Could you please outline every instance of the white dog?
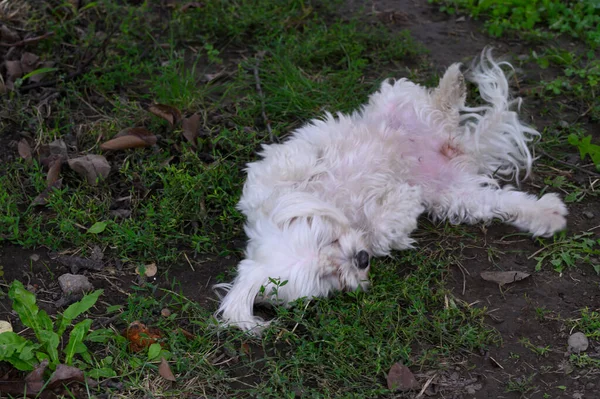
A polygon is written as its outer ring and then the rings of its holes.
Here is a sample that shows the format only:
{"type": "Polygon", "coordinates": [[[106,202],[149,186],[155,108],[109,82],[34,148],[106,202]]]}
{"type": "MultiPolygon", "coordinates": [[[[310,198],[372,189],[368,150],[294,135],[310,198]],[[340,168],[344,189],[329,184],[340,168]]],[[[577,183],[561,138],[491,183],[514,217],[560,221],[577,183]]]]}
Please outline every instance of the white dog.
{"type": "Polygon", "coordinates": [[[253,315],[253,305],[258,302],[285,304],[302,297],[326,296],[335,291],[368,288],[369,257],[388,255],[390,251],[411,248],[410,234],[417,226],[417,218],[425,211],[437,220],[446,219],[453,223],[489,222],[493,219],[500,219],[536,236],[549,236],[566,227],[567,208],[556,194],[546,194],[540,198],[499,185],[496,178],[518,180],[521,172],[529,174],[533,159],[528,146],[540,133],[520,122],[514,108],[518,108],[521,99],[510,100],[507,79],[500,66],[510,64],[493,61],[490,50],[485,50],[466,78],[478,86],[480,95],[487,104],[474,107],[465,106],[466,88],[459,64],[454,64],[447,69],[437,88],[429,89],[403,79],[384,82],[379,91],[371,96],[367,105],[351,115],[327,115],[295,131],[285,143],[264,146],[261,160],[249,164],[239,208],[247,218],[245,230],[249,238],[245,259],[239,264],[237,276],[232,284],[219,284],[214,287],[227,291],[216,314],[224,323],[252,331],[267,323],[253,315]]]}

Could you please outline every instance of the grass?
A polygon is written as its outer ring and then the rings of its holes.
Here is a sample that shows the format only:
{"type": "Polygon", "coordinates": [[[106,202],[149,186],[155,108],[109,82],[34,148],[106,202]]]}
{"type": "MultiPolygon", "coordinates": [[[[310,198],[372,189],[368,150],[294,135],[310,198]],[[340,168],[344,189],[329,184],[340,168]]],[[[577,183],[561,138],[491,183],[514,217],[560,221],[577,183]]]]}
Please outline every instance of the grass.
{"type": "MultiPolygon", "coordinates": [[[[254,159],[257,148],[268,142],[267,123],[277,139],[323,111],[349,111],[362,104],[388,70],[397,73],[397,64],[419,66],[406,72],[414,80],[431,83],[436,77],[423,61],[426,51],[407,33],[338,14],[341,2],[259,0],[252,2],[206,0],[199,8],[163,7],[149,3],[96,1],[78,10],[68,3],[26,4],[17,17],[22,29],[40,32],[52,31],[56,34],[31,49],[45,61],[56,61],[50,78],[64,79],[109,37],[106,47],[76,80],[66,79],[57,98],[44,107],[36,96],[14,91],[2,97],[0,109],[9,117],[0,119],[0,137],[21,140],[13,132],[21,132],[36,151],[60,138],[69,144],[69,157],[88,153],[105,155],[113,167],[108,178],[94,187],[64,165],[62,187],[50,193],[46,206],[32,206],[32,202],[46,187],[47,168],[38,161],[16,159],[0,164],[0,243],[74,251],[85,257],[98,244],[109,259],[122,261],[128,270],[154,261],[164,273],[196,255],[218,258],[238,254],[244,220],[235,207],[244,179],[243,165],[254,159]],[[154,102],[171,105],[186,115],[200,114],[200,136],[197,150],[183,138],[181,129],[147,112],[147,106],[154,102]],[[142,126],[160,136],[157,146],[110,153],[101,151],[99,144],[132,126],[142,126]],[[256,91],[255,68],[265,97],[256,91]],[[106,228],[94,233],[88,229],[98,223],[106,228]],[[130,216],[120,217],[113,211],[127,211],[130,216]]],[[[448,269],[457,262],[464,241],[477,240],[480,233],[462,226],[426,226],[421,250],[399,254],[374,265],[373,290],[298,303],[291,308],[265,311],[278,320],[259,340],[234,331],[217,331],[210,310],[185,297],[177,282],[168,288],[151,282],[139,282],[123,306],[95,309],[128,324],[137,320],[162,330],[162,351],[130,352],[119,330],[97,329],[87,346],[93,353],[97,378],[117,378],[126,384],[114,397],[179,396],[191,395],[251,397],[391,397],[384,380],[391,365],[400,361],[416,373],[426,370],[452,371],[457,360],[501,342],[499,335],[483,322],[488,309],[456,299],[447,286],[448,269]],[[166,357],[179,381],[175,386],[157,377],[160,356],[166,357]],[[170,316],[160,316],[168,308],[170,316]]],[[[551,47],[524,60],[549,70],[560,66],[561,74],[538,84],[536,94],[551,114],[558,98],[567,98],[584,113],[598,119],[594,89],[598,80],[597,62],[588,54],[574,56],[551,47]]],[[[558,271],[593,263],[598,244],[585,234],[541,242],[540,267],[550,264],[558,271]]],[[[572,134],[582,141],[588,134],[583,123],[547,127],[543,150],[558,155],[572,134]]],[[[595,188],[547,173],[546,187],[565,191],[573,204],[596,197],[595,188]]],[[[503,29],[520,29],[536,33],[553,21],[534,4],[539,15],[532,26],[514,23],[517,13],[498,25],[503,29]]],[[[575,323],[591,337],[596,337],[598,311],[589,309],[575,323]]],[[[532,389],[532,377],[509,381],[507,390],[525,393],[532,389]]],[[[475,15],[489,15],[484,3],[453,2],[475,15]]],[[[490,261],[499,259],[506,253],[485,245],[490,261]]],[[[592,44],[584,24],[572,34],[592,44]]],[[[530,347],[542,356],[547,348],[530,347]]],[[[229,279],[229,272],[217,277],[229,279]]]]}

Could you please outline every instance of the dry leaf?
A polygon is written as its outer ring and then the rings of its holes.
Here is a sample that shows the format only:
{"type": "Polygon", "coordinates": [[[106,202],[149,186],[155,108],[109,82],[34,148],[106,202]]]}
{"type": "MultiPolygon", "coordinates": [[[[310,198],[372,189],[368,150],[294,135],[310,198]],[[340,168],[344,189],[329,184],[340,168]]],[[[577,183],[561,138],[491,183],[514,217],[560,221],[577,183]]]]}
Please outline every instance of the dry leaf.
{"type": "Polygon", "coordinates": [[[25,138],[24,138],[19,141],[18,146],[18,152],[21,157],[27,161],[30,161],[32,158],[32,153],[31,148],[29,144],[25,138]]]}
{"type": "Polygon", "coordinates": [[[501,286],[525,279],[531,275],[525,272],[515,271],[501,271],[497,272],[493,271],[483,271],[480,275],[484,280],[488,281],[495,282],[501,286]]]}
{"type": "Polygon", "coordinates": [[[161,316],[166,318],[170,316],[172,314],[170,310],[167,308],[163,308],[161,311],[161,316]]]}
{"type": "Polygon", "coordinates": [[[177,109],[168,105],[160,104],[152,104],[148,109],[148,111],[168,121],[172,126],[178,123],[181,119],[181,112],[177,109]]]}
{"type": "Polygon", "coordinates": [[[27,384],[28,392],[33,393],[37,393],[44,387],[44,383],[43,376],[46,369],[49,363],[47,359],[37,365],[35,369],[30,372],[25,378],[27,384]]]}
{"type": "Polygon", "coordinates": [[[138,320],[130,324],[123,335],[128,339],[130,351],[139,352],[155,343],[162,337],[162,333],[157,328],[149,328],[138,320]]]}
{"type": "Polygon", "coordinates": [[[10,29],[6,25],[2,25],[0,28],[0,37],[4,43],[13,43],[21,40],[18,34],[10,29]]]}
{"type": "MultiPolygon", "coordinates": [[[[150,263],[152,264],[146,265],[144,267],[144,275],[147,277],[152,277],[156,275],[157,271],[157,265],[154,263],[150,263]]],[[[140,275],[142,275],[140,266],[136,268],[136,273],[140,275]]]]}
{"type": "Polygon", "coordinates": [[[8,82],[14,82],[18,77],[19,79],[22,75],[23,77],[23,72],[20,61],[5,61],[6,73],[6,77],[8,82]]]}
{"type": "Polygon", "coordinates": [[[58,364],[54,372],[51,376],[48,382],[47,387],[49,389],[53,389],[63,384],[76,381],[77,382],[85,382],[85,377],[83,371],[75,367],[70,366],[62,364],[58,364]]]}
{"type": "Polygon", "coordinates": [[[204,7],[204,4],[200,2],[189,2],[191,3],[186,3],[186,4],[182,6],[181,11],[183,12],[191,8],[200,8],[204,7]]]}
{"type": "Polygon", "coordinates": [[[419,383],[418,382],[409,368],[400,363],[395,363],[391,368],[387,376],[387,381],[388,389],[395,391],[406,391],[415,389],[419,387],[419,383]]]}
{"type": "Polygon", "coordinates": [[[161,356],[161,362],[159,366],[159,374],[164,378],[169,381],[175,382],[177,380],[176,379],[172,372],[168,363],[163,356],[162,358],[161,356]]]}
{"type": "Polygon", "coordinates": [[[21,68],[24,74],[28,74],[36,69],[39,62],[39,57],[32,53],[26,52],[22,54],[20,62],[21,64],[21,68]]]}
{"type": "Polygon", "coordinates": [[[61,169],[64,159],[62,155],[52,155],[49,159],[48,164],[49,162],[49,167],[46,181],[48,187],[53,185],[59,178],[60,173],[61,169]]]}
{"type": "Polygon", "coordinates": [[[105,157],[101,155],[91,154],[68,160],[69,166],[75,171],[86,178],[86,179],[90,185],[96,185],[99,178],[106,178],[110,172],[111,168],[105,157]]]}
{"type": "Polygon", "coordinates": [[[179,328],[179,330],[188,340],[192,340],[192,342],[195,338],[195,336],[193,334],[182,328],[179,328]]]}
{"type": "Polygon", "coordinates": [[[12,332],[13,330],[12,326],[9,321],[0,320],[0,334],[4,332],[12,332]]]}
{"type": "Polygon", "coordinates": [[[48,202],[48,198],[52,192],[56,189],[58,189],[62,188],[62,179],[57,179],[52,185],[48,186],[32,201],[32,205],[35,206],[42,205],[46,205],[48,202]]]}
{"type": "Polygon", "coordinates": [[[183,136],[195,147],[197,147],[198,130],[199,126],[200,118],[199,114],[195,114],[190,117],[182,120],[182,124],[183,136]]]}
{"type": "Polygon", "coordinates": [[[57,139],[47,145],[51,155],[59,155],[64,157],[65,159],[68,158],[68,152],[66,143],[61,139],[57,139]]]}
{"type": "Polygon", "coordinates": [[[136,127],[122,130],[112,139],[104,143],[99,147],[103,150],[120,150],[134,148],[148,147],[156,144],[157,140],[157,137],[145,128],[136,127]]]}

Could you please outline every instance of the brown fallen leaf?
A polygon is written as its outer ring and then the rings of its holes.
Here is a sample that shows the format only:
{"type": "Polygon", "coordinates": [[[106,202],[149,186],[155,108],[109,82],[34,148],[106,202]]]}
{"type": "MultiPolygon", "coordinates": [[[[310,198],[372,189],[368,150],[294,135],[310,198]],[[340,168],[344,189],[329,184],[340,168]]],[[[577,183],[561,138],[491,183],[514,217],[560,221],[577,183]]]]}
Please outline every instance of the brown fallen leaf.
{"type": "MultiPolygon", "coordinates": [[[[144,266],[144,271],[143,275],[147,277],[152,277],[156,275],[157,271],[157,267],[156,263],[152,263],[144,266]]],[[[136,273],[140,275],[142,275],[142,268],[138,267],[136,269],[136,273]]]]}
{"type": "Polygon", "coordinates": [[[164,378],[169,381],[175,382],[176,380],[175,376],[173,374],[167,361],[166,361],[164,357],[161,357],[161,362],[158,369],[159,370],[159,374],[164,378]]]}
{"type": "Polygon", "coordinates": [[[47,186],[51,186],[59,179],[60,173],[64,159],[62,155],[52,155],[49,159],[49,167],[46,182],[47,182],[47,186]]]}
{"type": "Polygon", "coordinates": [[[62,364],[58,364],[54,372],[51,376],[47,384],[47,389],[53,389],[63,384],[66,384],[72,382],[85,382],[85,377],[83,371],[78,368],[62,364]]]}
{"type": "Polygon", "coordinates": [[[30,372],[25,378],[27,384],[28,392],[35,393],[40,392],[44,386],[44,373],[49,363],[47,359],[37,365],[35,369],[30,372]]]}
{"type": "Polygon", "coordinates": [[[48,186],[32,201],[32,205],[34,206],[38,206],[45,205],[48,203],[48,199],[50,195],[55,189],[59,189],[62,188],[62,179],[57,179],[52,185],[48,186]]]}
{"type": "Polygon", "coordinates": [[[528,273],[517,271],[483,271],[480,275],[484,280],[494,282],[501,286],[525,279],[531,275],[528,273]]]}
{"type": "Polygon", "coordinates": [[[68,158],[68,151],[67,146],[64,140],[62,139],[57,139],[48,144],[48,149],[50,153],[50,155],[60,155],[64,157],[65,159],[68,158]]]}
{"type": "Polygon", "coordinates": [[[18,152],[21,157],[22,158],[27,161],[31,161],[32,157],[32,151],[28,141],[24,138],[19,141],[18,146],[18,152]]]}
{"type": "Polygon", "coordinates": [[[398,362],[393,365],[390,370],[387,376],[387,381],[388,389],[395,391],[406,391],[416,389],[420,386],[418,382],[409,368],[402,364],[398,362]]]}
{"type": "Polygon", "coordinates": [[[122,130],[112,139],[104,143],[99,147],[103,150],[120,150],[134,148],[148,147],[156,144],[157,140],[157,137],[145,128],[137,127],[122,130]]]}
{"type": "Polygon", "coordinates": [[[191,143],[194,148],[198,147],[197,146],[198,131],[200,119],[200,115],[195,114],[190,117],[182,120],[182,125],[183,135],[187,141],[191,143]]]}
{"type": "Polygon", "coordinates": [[[159,340],[162,336],[161,331],[155,328],[149,328],[144,324],[138,321],[133,321],[127,328],[123,334],[129,342],[129,349],[134,352],[139,352],[143,350],[159,340]]]}
{"type": "Polygon", "coordinates": [[[204,7],[204,3],[200,2],[191,2],[187,3],[181,7],[181,11],[183,12],[191,8],[200,8],[204,7]]]}
{"type": "Polygon", "coordinates": [[[1,25],[3,26],[0,26],[0,37],[3,42],[8,43],[13,43],[21,40],[17,33],[13,31],[5,25],[1,25]]]}
{"type": "Polygon", "coordinates": [[[160,117],[166,120],[173,126],[178,123],[181,119],[181,112],[177,109],[171,106],[163,104],[152,104],[148,109],[148,111],[159,117],[160,117]]]}
{"type": "Polygon", "coordinates": [[[19,61],[5,61],[6,73],[6,77],[7,83],[9,82],[13,82],[17,79],[23,76],[23,70],[21,66],[21,62],[19,61]]]}
{"type": "Polygon", "coordinates": [[[33,71],[38,68],[37,67],[39,62],[39,57],[36,55],[32,53],[28,52],[24,52],[21,57],[20,64],[21,62],[21,68],[24,74],[27,74],[33,71]]]}
{"type": "Polygon", "coordinates": [[[105,179],[109,174],[111,169],[110,165],[103,155],[90,154],[84,156],[68,160],[69,167],[75,171],[84,177],[85,177],[89,184],[94,186],[97,185],[97,180],[100,178],[105,179]]]}

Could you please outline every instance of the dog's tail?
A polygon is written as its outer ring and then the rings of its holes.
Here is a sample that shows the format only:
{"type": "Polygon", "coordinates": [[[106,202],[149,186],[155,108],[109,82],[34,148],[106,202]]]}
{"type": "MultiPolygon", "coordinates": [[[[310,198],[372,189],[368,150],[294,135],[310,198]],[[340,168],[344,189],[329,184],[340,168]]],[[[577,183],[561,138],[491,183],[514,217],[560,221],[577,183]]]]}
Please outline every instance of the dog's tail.
{"type": "Polygon", "coordinates": [[[489,104],[476,107],[462,107],[460,120],[464,130],[464,136],[461,137],[479,160],[482,168],[487,172],[509,180],[515,179],[518,183],[521,172],[525,172],[525,179],[530,175],[533,157],[528,145],[540,136],[539,132],[523,123],[519,120],[517,112],[521,104],[521,98],[511,99],[507,77],[501,67],[508,66],[512,70],[512,66],[507,62],[497,62],[492,58],[491,49],[486,47],[479,58],[478,62],[474,62],[470,69],[465,75],[466,79],[478,85],[481,98],[489,104]]]}

